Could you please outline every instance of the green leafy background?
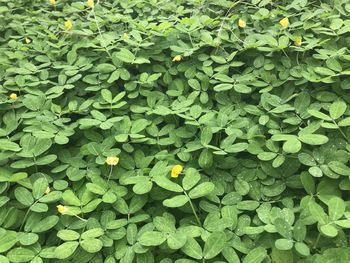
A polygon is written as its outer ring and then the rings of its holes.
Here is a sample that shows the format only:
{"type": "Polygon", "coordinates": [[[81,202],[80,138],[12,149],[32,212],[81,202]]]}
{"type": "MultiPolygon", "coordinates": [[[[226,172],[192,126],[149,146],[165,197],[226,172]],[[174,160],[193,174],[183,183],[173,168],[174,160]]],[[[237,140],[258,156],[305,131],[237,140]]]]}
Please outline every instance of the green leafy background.
{"type": "Polygon", "coordinates": [[[349,147],[350,129],[349,91],[350,59],[350,3],[346,0],[320,1],[297,0],[291,1],[157,0],[100,0],[92,10],[84,1],[57,0],[55,5],[43,0],[0,0],[0,263],[17,262],[56,262],[157,263],[224,262],[235,263],[284,262],[349,262],[350,204],[348,200],[350,187],[349,147]],[[170,171],[178,163],[185,168],[178,178],[170,178],[170,171]],[[119,156],[119,164],[111,168],[105,163],[107,156],[119,156]],[[63,204],[70,211],[62,216],[55,207],[63,204]],[[285,29],[278,21],[286,17],[290,20],[285,29]],[[72,30],[66,30],[63,23],[69,19],[72,23],[72,30]],[[247,22],[245,29],[238,26],[239,18],[247,22]],[[17,93],[16,101],[9,97],[10,93],[17,93]],[[176,55],[181,55],[181,61],[172,61],[176,55]],[[301,37],[301,47],[294,42],[301,37]]]}

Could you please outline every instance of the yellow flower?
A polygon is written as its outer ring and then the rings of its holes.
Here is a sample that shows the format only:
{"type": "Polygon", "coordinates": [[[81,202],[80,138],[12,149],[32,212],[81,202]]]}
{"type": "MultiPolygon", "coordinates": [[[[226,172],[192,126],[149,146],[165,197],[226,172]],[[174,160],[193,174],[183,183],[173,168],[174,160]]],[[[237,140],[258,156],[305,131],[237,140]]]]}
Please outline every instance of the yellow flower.
{"type": "Polygon", "coordinates": [[[171,173],[171,177],[176,178],[177,178],[180,173],[182,172],[183,168],[181,165],[176,165],[172,168],[171,173]]]}
{"type": "Polygon", "coordinates": [[[119,160],[119,158],[115,156],[109,156],[111,157],[107,157],[106,162],[108,165],[114,166],[118,164],[119,160]]]}
{"type": "Polygon", "coordinates": [[[26,37],[25,40],[26,44],[27,44],[31,43],[31,39],[26,37]]]}
{"type": "Polygon", "coordinates": [[[281,19],[279,22],[282,27],[287,28],[289,25],[289,20],[286,16],[285,18],[281,19]]]}
{"type": "Polygon", "coordinates": [[[14,101],[17,100],[17,94],[15,93],[11,93],[9,97],[10,99],[14,101]]]}
{"type": "Polygon", "coordinates": [[[49,186],[48,186],[44,193],[45,195],[49,194],[51,190],[49,186]]]}
{"type": "Polygon", "coordinates": [[[94,8],[94,0],[87,0],[87,6],[91,8],[94,8]]]}
{"type": "Polygon", "coordinates": [[[182,60],[182,56],[180,55],[176,55],[172,60],[173,62],[177,62],[182,60]]]}
{"type": "Polygon", "coordinates": [[[239,19],[238,24],[239,27],[241,28],[245,28],[246,26],[246,21],[242,19],[239,19]]]}
{"type": "Polygon", "coordinates": [[[301,46],[302,44],[302,38],[303,37],[299,36],[295,38],[294,42],[295,46],[301,46]]]}
{"type": "Polygon", "coordinates": [[[64,26],[66,30],[71,30],[73,26],[72,22],[70,21],[72,20],[67,20],[66,22],[65,20],[64,26]]]}
{"type": "Polygon", "coordinates": [[[68,212],[68,208],[62,205],[58,205],[56,206],[59,213],[64,214],[68,212]]]}
{"type": "Polygon", "coordinates": [[[129,37],[128,33],[124,33],[123,36],[124,39],[129,39],[129,37]]]}
{"type": "Polygon", "coordinates": [[[49,0],[49,1],[51,5],[55,5],[56,4],[56,0],[49,0]]]}

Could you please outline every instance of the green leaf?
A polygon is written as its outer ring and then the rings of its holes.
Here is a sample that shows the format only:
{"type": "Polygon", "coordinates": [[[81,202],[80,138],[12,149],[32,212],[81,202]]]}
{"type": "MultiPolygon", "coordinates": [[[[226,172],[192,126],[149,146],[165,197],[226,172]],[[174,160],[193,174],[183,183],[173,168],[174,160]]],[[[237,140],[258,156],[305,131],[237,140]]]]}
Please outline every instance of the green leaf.
{"type": "Polygon", "coordinates": [[[200,138],[202,145],[206,146],[207,145],[209,144],[212,139],[213,135],[211,128],[211,127],[208,126],[206,127],[202,130],[200,138]]]}
{"type": "Polygon", "coordinates": [[[72,241],[77,240],[80,236],[81,235],[77,232],[73,230],[65,229],[58,231],[57,236],[61,239],[65,241],[72,241]]]}
{"type": "Polygon", "coordinates": [[[212,152],[208,149],[203,149],[199,157],[198,162],[199,166],[204,169],[210,168],[212,166],[213,162],[213,156],[212,152]]]}
{"type": "Polygon", "coordinates": [[[206,241],[204,246],[203,253],[205,259],[211,259],[218,255],[223,249],[225,245],[226,241],[226,236],[224,232],[214,232],[210,234],[206,241]]]}
{"type": "Polygon", "coordinates": [[[141,245],[146,246],[158,246],[162,244],[166,239],[165,235],[163,233],[155,231],[148,231],[150,232],[145,232],[140,236],[138,240],[141,245]]]}
{"type": "Polygon", "coordinates": [[[153,186],[152,182],[150,181],[145,181],[137,183],[133,186],[133,189],[134,193],[135,193],[140,195],[145,194],[151,191],[153,186]]]}
{"type": "Polygon", "coordinates": [[[248,143],[237,143],[233,144],[225,148],[225,151],[231,153],[236,153],[241,152],[247,149],[248,147],[248,143]]]}
{"type": "Polygon", "coordinates": [[[315,110],[308,110],[308,113],[313,116],[320,119],[328,121],[332,121],[332,118],[329,116],[319,111],[315,110]]]}
{"type": "Polygon", "coordinates": [[[311,202],[309,202],[308,207],[310,212],[312,216],[316,220],[321,224],[326,224],[327,220],[327,216],[322,207],[315,202],[313,201],[311,202]]]}
{"type": "Polygon", "coordinates": [[[300,141],[306,144],[313,145],[321,145],[327,143],[329,139],[328,138],[327,136],[318,134],[300,134],[298,137],[300,141]]]}
{"type": "Polygon", "coordinates": [[[13,249],[7,253],[7,258],[12,262],[16,263],[27,262],[31,260],[35,257],[35,253],[31,250],[27,248],[23,248],[19,247],[13,249]]]}
{"type": "Polygon", "coordinates": [[[0,150],[4,150],[13,151],[17,152],[21,150],[20,146],[16,143],[10,141],[6,139],[0,139],[0,150]]]}
{"type": "Polygon", "coordinates": [[[338,234],[338,230],[332,225],[326,224],[328,225],[322,225],[320,228],[321,233],[328,237],[331,237],[332,238],[337,236],[338,234]]]}
{"type": "Polygon", "coordinates": [[[52,228],[58,223],[60,217],[53,215],[50,216],[46,217],[40,221],[33,227],[32,232],[37,233],[45,232],[46,231],[52,228]]]}
{"type": "Polygon", "coordinates": [[[74,194],[72,190],[66,190],[62,195],[63,200],[69,205],[78,206],[82,205],[81,204],[81,203],[78,197],[74,194]]]}
{"type": "Polygon", "coordinates": [[[154,181],[157,185],[164,189],[174,192],[182,192],[183,190],[181,186],[171,181],[167,178],[159,176],[160,177],[155,178],[154,181]]]}
{"type": "Polygon", "coordinates": [[[333,71],[327,68],[321,67],[315,67],[313,68],[315,72],[321,75],[331,76],[335,74],[333,71]]]}
{"type": "Polygon", "coordinates": [[[295,244],[295,248],[298,253],[303,256],[308,257],[310,254],[310,250],[308,246],[304,243],[300,242],[296,242],[295,244]]]}
{"type": "Polygon", "coordinates": [[[350,117],[347,117],[343,119],[338,122],[338,124],[340,127],[349,126],[350,126],[350,117]]]}
{"type": "Polygon", "coordinates": [[[94,228],[88,230],[81,234],[81,239],[95,238],[98,237],[102,236],[104,233],[103,229],[98,227],[94,228]]]}
{"type": "Polygon", "coordinates": [[[135,59],[135,57],[133,53],[132,53],[128,50],[124,48],[121,48],[119,52],[116,52],[115,57],[124,62],[128,63],[132,63],[135,59]]]}
{"type": "Polygon", "coordinates": [[[183,187],[186,191],[190,189],[196,185],[199,181],[200,179],[200,175],[198,171],[196,169],[192,168],[187,168],[185,171],[185,175],[183,179],[182,184],[183,187]]]}
{"type": "Polygon", "coordinates": [[[174,232],[176,233],[169,233],[167,238],[167,242],[168,246],[172,249],[179,249],[184,246],[187,241],[187,237],[184,233],[178,232],[174,232]]]}
{"type": "Polygon", "coordinates": [[[346,205],[345,207],[345,203],[341,198],[337,197],[332,197],[329,201],[327,205],[328,205],[328,209],[330,220],[336,220],[340,219],[343,215],[345,211],[346,205]]]}
{"type": "Polygon", "coordinates": [[[28,233],[22,232],[24,233],[18,233],[18,239],[21,245],[28,246],[33,244],[37,242],[40,236],[34,233],[28,233]]]}
{"type": "Polygon", "coordinates": [[[175,208],[176,207],[180,207],[186,204],[189,200],[189,198],[187,196],[183,195],[178,195],[169,199],[165,199],[163,202],[163,205],[167,207],[175,208]]]}
{"type": "Polygon", "coordinates": [[[300,151],[302,146],[299,140],[295,139],[291,139],[286,141],[285,142],[283,145],[283,150],[288,153],[296,153],[300,151]]]}
{"type": "Polygon", "coordinates": [[[257,158],[263,161],[269,161],[273,159],[277,156],[277,153],[271,152],[263,152],[259,153],[257,157],[259,157],[257,158]]]}
{"type": "Polygon", "coordinates": [[[65,259],[69,257],[74,253],[77,248],[79,244],[79,242],[75,241],[70,241],[62,244],[55,248],[54,254],[56,259],[65,259]]]}
{"type": "Polygon", "coordinates": [[[108,73],[109,73],[115,70],[117,68],[114,65],[105,63],[100,63],[102,64],[97,65],[96,70],[101,73],[103,74],[108,73]]]}
{"type": "Polygon", "coordinates": [[[53,154],[48,154],[50,155],[46,155],[41,157],[36,160],[35,164],[38,165],[45,165],[49,164],[53,162],[57,159],[57,156],[53,154]]]}
{"type": "Polygon", "coordinates": [[[336,101],[332,103],[329,109],[330,115],[333,120],[335,120],[339,118],[345,113],[347,106],[347,104],[343,101],[336,101]]]}
{"type": "Polygon", "coordinates": [[[285,219],[281,218],[277,218],[274,222],[274,224],[278,233],[282,236],[287,239],[291,239],[292,237],[292,231],[291,227],[285,219]]]}
{"type": "Polygon", "coordinates": [[[292,249],[293,245],[293,241],[289,239],[278,239],[275,241],[275,245],[277,249],[282,250],[288,250],[292,249]]]}
{"type": "Polygon", "coordinates": [[[198,185],[190,191],[188,195],[189,195],[190,198],[193,199],[199,198],[205,196],[209,194],[213,191],[215,187],[213,183],[209,182],[205,182],[198,185]]]}
{"type": "Polygon", "coordinates": [[[267,255],[267,254],[266,250],[262,247],[258,247],[253,249],[248,253],[248,255],[243,259],[242,263],[259,263],[263,261],[267,255]]]}
{"type": "Polygon", "coordinates": [[[103,245],[102,241],[98,239],[93,238],[89,238],[89,239],[82,240],[80,243],[80,245],[83,249],[89,253],[96,253],[100,251],[102,249],[103,245]]]}
{"type": "Polygon", "coordinates": [[[340,175],[346,176],[350,176],[350,168],[348,166],[341,162],[337,161],[332,161],[328,163],[328,166],[331,170],[340,175]]]}
{"type": "Polygon", "coordinates": [[[230,90],[233,88],[233,84],[226,83],[223,83],[219,84],[215,86],[214,86],[213,90],[214,88],[214,91],[219,92],[230,90]]]}
{"type": "Polygon", "coordinates": [[[46,178],[39,178],[34,182],[33,187],[33,197],[36,199],[38,199],[43,196],[48,187],[48,183],[46,178]]]}
{"type": "Polygon", "coordinates": [[[287,251],[285,250],[279,250],[273,246],[271,256],[272,262],[277,263],[293,263],[293,255],[292,250],[287,251]]]}
{"type": "MultiPolygon", "coordinates": [[[[10,263],[9,259],[6,257],[2,255],[0,255],[0,263],[10,263]]],[[[0,10],[1,12],[1,8],[0,6],[0,10]]]]}
{"type": "Polygon", "coordinates": [[[194,238],[188,236],[186,244],[180,250],[188,256],[197,259],[202,259],[203,255],[202,253],[202,249],[198,243],[194,238]]]}
{"type": "Polygon", "coordinates": [[[227,246],[221,251],[223,252],[221,252],[224,257],[227,261],[229,263],[240,263],[240,260],[236,252],[232,247],[227,246]]]}
{"type": "Polygon", "coordinates": [[[27,189],[23,187],[17,187],[14,192],[15,194],[16,199],[22,204],[26,206],[29,206],[33,204],[34,203],[34,199],[31,192],[27,189]]]}
{"type": "Polygon", "coordinates": [[[109,103],[112,103],[112,99],[113,100],[111,91],[110,91],[106,89],[102,89],[101,91],[101,95],[104,100],[109,103]]]}
{"type": "Polygon", "coordinates": [[[2,232],[4,233],[0,232],[0,253],[6,252],[7,251],[13,247],[17,242],[18,241],[17,238],[16,232],[12,231],[6,231],[2,232]]]}

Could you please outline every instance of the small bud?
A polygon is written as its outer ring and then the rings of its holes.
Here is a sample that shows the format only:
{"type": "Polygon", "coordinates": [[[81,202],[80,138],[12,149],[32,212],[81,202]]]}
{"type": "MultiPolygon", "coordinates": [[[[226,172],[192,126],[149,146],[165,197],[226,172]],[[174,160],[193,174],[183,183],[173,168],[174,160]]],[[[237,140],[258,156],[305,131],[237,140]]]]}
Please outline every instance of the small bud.
{"type": "Polygon", "coordinates": [[[244,19],[239,19],[238,24],[239,27],[241,28],[245,28],[246,26],[246,21],[242,20],[244,19]]]}
{"type": "Polygon", "coordinates": [[[94,0],[87,0],[87,5],[88,7],[93,9],[94,7],[94,0]]]}
{"type": "Polygon", "coordinates": [[[14,101],[17,100],[17,94],[15,93],[11,93],[9,97],[10,99],[14,101]]]}
{"type": "Polygon", "coordinates": [[[183,167],[182,166],[178,164],[179,165],[176,165],[172,168],[171,173],[171,177],[173,178],[177,178],[182,171],[183,171],[183,167]]]}
{"type": "Polygon", "coordinates": [[[70,21],[72,20],[67,20],[66,22],[65,20],[64,26],[66,30],[71,30],[73,26],[72,22],[70,21]]]}
{"type": "Polygon", "coordinates": [[[180,55],[176,55],[172,60],[173,62],[177,62],[182,60],[182,56],[180,55]]]}
{"type": "Polygon", "coordinates": [[[295,38],[294,42],[295,46],[301,46],[302,44],[302,38],[303,37],[299,36],[295,38]]]}
{"type": "Polygon", "coordinates": [[[286,17],[282,19],[281,18],[280,22],[279,22],[282,27],[287,28],[289,25],[289,19],[286,17]]]}
{"type": "Polygon", "coordinates": [[[111,157],[107,157],[106,162],[108,165],[114,166],[118,164],[119,160],[119,158],[115,156],[109,156],[111,157]]]}
{"type": "Polygon", "coordinates": [[[44,193],[46,195],[50,193],[51,191],[50,187],[48,186],[44,193]]]}
{"type": "Polygon", "coordinates": [[[64,214],[68,212],[68,208],[62,205],[57,205],[57,207],[56,205],[57,209],[60,214],[64,214]]]}

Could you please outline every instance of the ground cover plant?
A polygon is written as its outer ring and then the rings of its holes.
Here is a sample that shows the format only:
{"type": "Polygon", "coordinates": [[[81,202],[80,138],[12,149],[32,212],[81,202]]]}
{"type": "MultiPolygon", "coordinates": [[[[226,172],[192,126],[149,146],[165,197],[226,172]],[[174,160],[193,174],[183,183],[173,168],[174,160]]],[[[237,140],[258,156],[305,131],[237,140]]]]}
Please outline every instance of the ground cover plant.
{"type": "Polygon", "coordinates": [[[256,0],[242,1],[208,0],[118,0],[82,1],[60,0],[0,0],[0,263],[16,262],[177,263],[206,262],[252,263],[267,262],[350,262],[349,242],[350,226],[349,180],[350,90],[350,3],[346,0],[322,1],[299,0],[289,1],[256,0]]]}

